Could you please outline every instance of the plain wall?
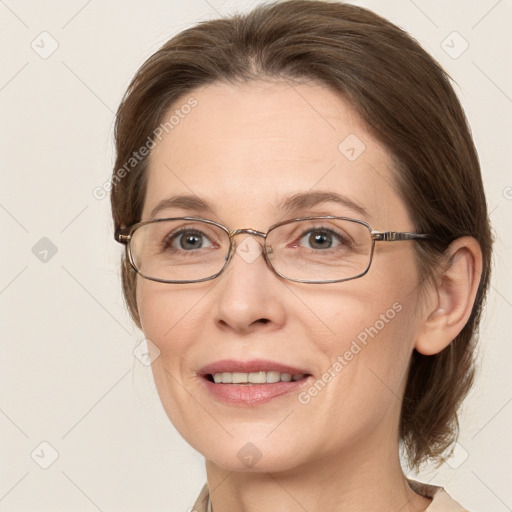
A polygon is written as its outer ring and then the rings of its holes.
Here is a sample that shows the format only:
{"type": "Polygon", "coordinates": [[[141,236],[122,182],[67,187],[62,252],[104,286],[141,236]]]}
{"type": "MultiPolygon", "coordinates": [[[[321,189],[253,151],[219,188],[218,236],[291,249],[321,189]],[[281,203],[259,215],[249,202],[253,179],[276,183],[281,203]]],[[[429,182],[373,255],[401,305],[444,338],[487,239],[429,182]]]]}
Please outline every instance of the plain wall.
{"type": "MultiPolygon", "coordinates": [[[[203,459],[179,437],[162,410],[152,379],[151,370],[134,357],[133,350],[144,337],[132,324],[122,300],[118,264],[123,248],[114,241],[109,200],[92,193],[109,181],[113,160],[112,128],[115,111],[133,74],[146,58],[171,36],[198,21],[249,8],[258,2],[238,0],[136,1],[46,1],[0,2],[0,109],[0,215],[1,237],[0,309],[3,329],[0,362],[0,511],[187,511],[205,481],[203,459]]],[[[451,74],[468,117],[480,155],[489,207],[496,236],[495,269],[487,308],[481,331],[480,364],[477,383],[464,406],[459,444],[453,460],[438,470],[426,471],[417,478],[444,485],[452,495],[474,511],[503,512],[512,510],[512,448],[509,436],[512,429],[512,408],[510,320],[512,312],[511,254],[512,186],[511,164],[512,76],[510,69],[512,4],[511,0],[370,0],[353,2],[373,9],[410,32],[451,74]]]]}

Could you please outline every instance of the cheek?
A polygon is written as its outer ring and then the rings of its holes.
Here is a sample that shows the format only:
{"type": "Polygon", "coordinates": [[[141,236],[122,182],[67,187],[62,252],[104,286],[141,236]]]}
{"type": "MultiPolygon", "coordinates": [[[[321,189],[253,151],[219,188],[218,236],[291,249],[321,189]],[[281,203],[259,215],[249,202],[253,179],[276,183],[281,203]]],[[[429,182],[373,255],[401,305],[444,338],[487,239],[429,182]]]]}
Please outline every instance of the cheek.
{"type": "Polygon", "coordinates": [[[409,312],[400,301],[379,301],[379,305],[369,303],[361,310],[355,300],[352,308],[347,308],[342,315],[336,317],[337,321],[332,323],[337,334],[330,337],[330,341],[317,339],[317,345],[325,356],[322,372],[311,385],[298,399],[304,408],[297,415],[303,414],[312,431],[329,432],[322,442],[333,449],[367,438],[372,438],[374,432],[385,424],[390,431],[396,429],[412,346],[410,341],[412,337],[411,324],[407,316],[409,312]]]}
{"type": "Polygon", "coordinates": [[[192,339],[197,339],[204,327],[206,317],[209,313],[203,300],[206,290],[202,291],[175,287],[171,289],[172,285],[153,282],[140,278],[137,284],[137,303],[141,320],[141,325],[144,336],[157,346],[160,352],[159,356],[152,362],[151,367],[156,388],[165,411],[176,428],[189,443],[193,444],[195,418],[203,412],[195,407],[195,402],[190,400],[190,396],[187,390],[190,377],[187,362],[191,357],[190,350],[192,339]]]}
{"type": "Polygon", "coordinates": [[[208,312],[204,307],[202,299],[207,292],[196,289],[177,288],[177,285],[159,283],[139,278],[136,294],[142,329],[146,337],[152,340],[158,347],[164,357],[171,354],[177,355],[188,345],[190,337],[197,335],[201,330],[208,312]]]}
{"type": "Polygon", "coordinates": [[[414,315],[418,299],[414,283],[404,281],[397,287],[390,278],[378,280],[377,276],[366,276],[358,280],[345,282],[333,287],[320,290],[314,294],[306,293],[298,294],[303,305],[297,316],[297,322],[307,324],[308,338],[331,359],[355,347],[352,352],[358,352],[357,345],[364,348],[375,345],[382,350],[391,348],[392,345],[403,345],[402,340],[406,343],[414,327],[414,315]],[[371,342],[381,340],[378,344],[371,342]]]}
{"type": "Polygon", "coordinates": [[[398,390],[403,373],[412,350],[413,327],[409,317],[409,310],[400,299],[393,297],[370,301],[359,301],[353,297],[344,302],[344,308],[333,315],[330,323],[333,334],[327,338],[317,338],[317,345],[326,356],[325,360],[329,362],[328,372],[343,373],[345,382],[340,384],[343,388],[340,392],[354,396],[372,395],[376,390],[369,391],[380,377],[394,390],[398,390]]]}
{"type": "Polygon", "coordinates": [[[420,296],[414,272],[400,270],[388,265],[386,273],[369,275],[362,279],[344,283],[336,289],[323,290],[317,296],[301,297],[305,303],[313,304],[316,321],[312,320],[308,327],[308,337],[323,354],[324,363],[318,386],[324,398],[304,396],[304,401],[310,399],[327,412],[335,410],[340,413],[352,410],[368,416],[385,414],[386,409],[398,404],[396,398],[401,396],[405,382],[409,361],[412,353],[417,325],[417,310],[420,304],[420,296]],[[319,335],[319,325],[328,335],[319,335]]]}

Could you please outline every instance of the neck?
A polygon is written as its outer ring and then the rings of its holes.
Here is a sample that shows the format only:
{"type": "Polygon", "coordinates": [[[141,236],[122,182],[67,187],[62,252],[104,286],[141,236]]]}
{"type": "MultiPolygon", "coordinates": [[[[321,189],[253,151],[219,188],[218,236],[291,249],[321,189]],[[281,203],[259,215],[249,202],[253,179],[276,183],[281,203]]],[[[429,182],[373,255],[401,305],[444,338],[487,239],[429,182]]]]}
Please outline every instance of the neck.
{"type": "Polygon", "coordinates": [[[336,453],[329,457],[324,456],[303,466],[284,471],[238,472],[226,470],[210,461],[206,462],[207,475],[211,496],[213,512],[228,512],[234,510],[241,512],[295,512],[299,510],[310,512],[318,512],[328,510],[335,512],[372,512],[377,509],[381,512],[421,512],[427,508],[431,500],[418,495],[411,490],[402,471],[398,455],[398,443],[389,442],[387,447],[383,451],[382,446],[371,446],[366,442],[364,453],[356,449],[346,450],[342,453],[336,453]]]}

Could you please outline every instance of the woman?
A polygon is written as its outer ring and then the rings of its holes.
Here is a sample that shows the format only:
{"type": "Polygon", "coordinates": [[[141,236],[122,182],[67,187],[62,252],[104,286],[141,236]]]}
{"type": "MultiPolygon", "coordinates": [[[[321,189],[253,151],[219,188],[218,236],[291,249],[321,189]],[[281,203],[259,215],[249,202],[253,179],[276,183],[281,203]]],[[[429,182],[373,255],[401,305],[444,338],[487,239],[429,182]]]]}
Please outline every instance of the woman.
{"type": "Polygon", "coordinates": [[[140,68],[120,106],[116,126],[116,158],[111,196],[116,240],[127,245],[122,267],[124,294],[133,319],[159,355],[151,365],[164,410],[185,440],[206,457],[207,481],[193,509],[213,512],[319,510],[439,511],[464,510],[442,489],[406,479],[400,463],[400,447],[414,469],[427,460],[442,462],[457,436],[457,409],[472,384],[475,335],[489,281],[491,237],[478,159],[462,109],[445,73],[408,34],[368,10],[346,4],[295,0],[258,7],[248,14],[201,23],[173,37],[140,68]]]}

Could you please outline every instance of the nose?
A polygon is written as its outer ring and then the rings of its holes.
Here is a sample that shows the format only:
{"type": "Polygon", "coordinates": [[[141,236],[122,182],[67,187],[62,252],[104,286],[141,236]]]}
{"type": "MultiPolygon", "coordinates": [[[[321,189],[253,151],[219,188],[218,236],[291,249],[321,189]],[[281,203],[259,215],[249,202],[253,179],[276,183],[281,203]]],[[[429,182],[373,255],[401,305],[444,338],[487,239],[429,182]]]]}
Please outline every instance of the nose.
{"type": "Polygon", "coordinates": [[[235,242],[233,251],[229,264],[213,290],[215,305],[213,311],[214,320],[218,327],[224,330],[230,330],[239,334],[244,334],[261,330],[269,331],[281,328],[284,324],[286,316],[283,297],[284,287],[280,277],[275,274],[267,264],[262,251],[262,244],[260,237],[264,237],[263,233],[249,229],[233,231],[232,236],[241,235],[235,242]]]}

